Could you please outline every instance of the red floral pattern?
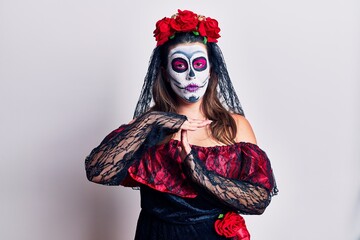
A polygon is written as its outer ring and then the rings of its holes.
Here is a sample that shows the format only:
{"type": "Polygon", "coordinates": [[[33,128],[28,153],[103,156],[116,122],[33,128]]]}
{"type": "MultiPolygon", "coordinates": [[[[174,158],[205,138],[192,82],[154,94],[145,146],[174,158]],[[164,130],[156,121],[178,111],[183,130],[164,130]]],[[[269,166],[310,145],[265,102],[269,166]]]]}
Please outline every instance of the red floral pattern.
{"type": "Polygon", "coordinates": [[[195,14],[192,11],[186,10],[183,11],[179,9],[177,14],[170,18],[165,17],[156,23],[156,28],[153,32],[155,38],[157,42],[157,47],[163,44],[176,34],[176,32],[192,32],[205,38],[204,42],[216,42],[219,37],[220,28],[218,26],[218,22],[214,19],[195,14]]]}
{"type": "Polygon", "coordinates": [[[232,238],[237,237],[234,239],[239,240],[250,240],[250,235],[248,231],[244,220],[243,217],[238,214],[234,212],[229,212],[222,216],[216,220],[214,225],[215,229],[215,230],[220,236],[224,236],[227,238],[232,238]]]}
{"type": "MultiPolygon", "coordinates": [[[[271,191],[274,186],[272,171],[269,160],[265,152],[261,150],[258,146],[250,143],[242,142],[227,146],[207,147],[191,146],[197,153],[199,159],[204,163],[207,170],[213,171],[222,176],[230,178],[237,179],[260,185],[271,191]]],[[[131,166],[128,171],[130,176],[136,181],[162,192],[168,192],[182,197],[193,198],[197,196],[197,192],[193,187],[193,183],[186,176],[182,168],[182,162],[177,148],[181,145],[181,141],[171,140],[167,143],[153,147],[145,153],[138,163],[131,166]]]]}

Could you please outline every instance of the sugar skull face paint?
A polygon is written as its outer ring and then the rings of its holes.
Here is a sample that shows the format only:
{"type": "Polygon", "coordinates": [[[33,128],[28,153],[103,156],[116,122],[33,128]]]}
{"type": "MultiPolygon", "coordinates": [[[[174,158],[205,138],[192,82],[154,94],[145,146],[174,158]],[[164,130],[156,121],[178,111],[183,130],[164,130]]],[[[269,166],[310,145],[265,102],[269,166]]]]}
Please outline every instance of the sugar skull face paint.
{"type": "Polygon", "coordinates": [[[208,56],[207,51],[205,46],[201,44],[180,44],[175,47],[169,51],[168,57],[168,61],[167,72],[170,79],[170,84],[174,92],[181,98],[188,102],[192,103],[197,101],[204,95],[207,88],[210,75],[210,69],[208,61],[208,56]]]}

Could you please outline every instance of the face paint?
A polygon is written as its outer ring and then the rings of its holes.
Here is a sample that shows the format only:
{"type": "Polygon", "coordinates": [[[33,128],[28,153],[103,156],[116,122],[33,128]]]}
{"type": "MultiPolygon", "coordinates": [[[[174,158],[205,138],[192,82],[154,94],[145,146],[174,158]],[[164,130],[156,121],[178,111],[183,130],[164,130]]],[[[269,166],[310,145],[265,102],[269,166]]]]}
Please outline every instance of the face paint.
{"type": "Polygon", "coordinates": [[[208,61],[208,56],[207,51],[205,46],[200,44],[179,44],[174,48],[169,51],[168,57],[168,61],[167,72],[170,79],[170,84],[174,92],[181,98],[188,102],[196,102],[204,95],[207,88],[210,75],[210,69],[208,61]]]}

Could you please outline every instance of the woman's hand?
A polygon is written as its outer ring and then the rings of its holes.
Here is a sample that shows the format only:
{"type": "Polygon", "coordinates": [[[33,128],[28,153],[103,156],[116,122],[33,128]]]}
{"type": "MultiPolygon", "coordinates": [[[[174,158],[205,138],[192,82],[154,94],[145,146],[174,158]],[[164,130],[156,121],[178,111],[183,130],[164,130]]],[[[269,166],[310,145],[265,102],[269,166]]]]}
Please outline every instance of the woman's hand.
{"type": "Polygon", "coordinates": [[[194,164],[193,159],[191,156],[191,147],[188,141],[187,130],[181,130],[181,142],[182,144],[180,148],[179,146],[180,155],[182,160],[190,169],[194,169],[195,165],[194,164]]]}
{"type": "Polygon", "coordinates": [[[193,119],[189,119],[185,121],[180,128],[181,130],[185,130],[194,131],[204,127],[208,125],[213,121],[211,120],[203,120],[193,119]]]}
{"type": "Polygon", "coordinates": [[[190,155],[191,149],[191,147],[188,141],[187,130],[181,130],[181,142],[182,144],[180,148],[181,152],[181,157],[183,161],[189,153],[190,155]]]}
{"type": "Polygon", "coordinates": [[[193,177],[193,175],[195,168],[194,156],[192,154],[191,150],[192,150],[190,145],[188,141],[187,130],[182,130],[181,133],[181,142],[182,144],[180,148],[179,146],[180,154],[181,158],[183,163],[186,167],[185,171],[187,171],[187,173],[193,177]]]}
{"type": "Polygon", "coordinates": [[[211,120],[204,120],[192,119],[188,119],[188,120],[184,122],[180,128],[181,133],[181,141],[182,145],[179,148],[181,159],[184,161],[187,155],[188,156],[191,152],[191,147],[188,141],[188,136],[187,132],[190,131],[194,131],[204,127],[208,125],[213,121],[211,120]]]}
{"type": "Polygon", "coordinates": [[[204,120],[190,119],[186,121],[185,121],[181,127],[181,142],[182,144],[179,150],[180,150],[180,155],[183,161],[184,159],[185,161],[186,156],[190,154],[191,152],[191,147],[188,141],[188,136],[187,132],[190,131],[194,131],[200,128],[202,128],[208,125],[213,121],[209,120],[204,120]]]}

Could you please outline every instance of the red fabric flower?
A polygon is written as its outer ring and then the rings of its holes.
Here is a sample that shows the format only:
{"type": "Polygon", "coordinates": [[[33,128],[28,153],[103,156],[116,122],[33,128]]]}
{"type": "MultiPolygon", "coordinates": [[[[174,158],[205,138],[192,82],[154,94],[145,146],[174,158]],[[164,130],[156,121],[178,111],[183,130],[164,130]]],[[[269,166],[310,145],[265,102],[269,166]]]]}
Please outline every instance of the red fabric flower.
{"type": "Polygon", "coordinates": [[[207,41],[210,42],[217,42],[217,38],[221,37],[220,36],[219,34],[220,30],[220,27],[219,29],[217,20],[208,17],[205,19],[206,20],[200,21],[198,30],[201,36],[207,37],[207,41]]]}
{"type": "Polygon", "coordinates": [[[156,28],[153,33],[154,33],[154,37],[155,37],[157,42],[157,46],[161,45],[166,42],[169,38],[171,36],[176,32],[170,27],[170,22],[172,19],[165,17],[163,19],[159,20],[156,24],[156,28]]]}
{"type": "Polygon", "coordinates": [[[228,212],[222,217],[224,218],[217,219],[215,222],[215,230],[220,236],[224,236],[227,238],[237,237],[234,239],[241,240],[250,240],[250,235],[246,227],[244,219],[238,214],[234,212],[228,212]]]}
{"type": "Polygon", "coordinates": [[[216,42],[219,37],[220,28],[218,26],[218,22],[214,19],[200,15],[198,15],[191,11],[187,10],[182,11],[179,9],[177,14],[174,15],[170,18],[165,17],[156,23],[156,28],[153,32],[157,42],[157,47],[163,44],[171,38],[174,37],[176,32],[192,32],[196,35],[204,36],[204,45],[208,42],[216,42]]]}
{"type": "Polygon", "coordinates": [[[193,13],[194,12],[187,10],[183,10],[185,11],[178,10],[178,13],[176,17],[172,19],[172,20],[170,23],[171,27],[175,30],[181,32],[183,32],[196,31],[198,20],[197,14],[193,13]]]}

